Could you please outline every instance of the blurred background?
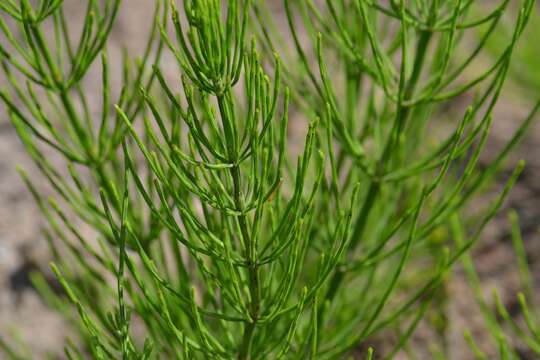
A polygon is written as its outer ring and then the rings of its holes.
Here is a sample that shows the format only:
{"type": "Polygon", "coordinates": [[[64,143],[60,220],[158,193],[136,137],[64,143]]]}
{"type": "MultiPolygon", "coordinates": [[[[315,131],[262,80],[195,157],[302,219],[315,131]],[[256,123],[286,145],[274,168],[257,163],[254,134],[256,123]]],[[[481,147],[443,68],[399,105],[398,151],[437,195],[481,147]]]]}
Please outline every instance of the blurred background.
{"type": "MultiPolygon", "coordinates": [[[[32,287],[29,276],[32,271],[39,271],[52,279],[48,264],[50,260],[46,243],[39,232],[44,223],[30,194],[17,173],[16,166],[21,166],[31,174],[39,174],[27,155],[2,107],[0,107],[0,333],[18,336],[38,354],[61,349],[67,329],[61,317],[46,307],[32,287]]],[[[527,164],[524,172],[498,216],[488,227],[473,253],[486,293],[497,287],[507,308],[517,309],[515,294],[518,290],[518,277],[510,237],[510,228],[507,215],[509,209],[515,209],[519,215],[520,223],[533,277],[537,286],[540,278],[540,127],[536,120],[531,131],[507,163],[509,171],[518,159],[525,159],[527,164]]],[[[494,113],[494,123],[486,150],[482,156],[483,163],[489,162],[490,156],[503,146],[530,110],[540,95],[540,15],[537,8],[526,34],[519,45],[507,83],[494,113]]],[[[444,303],[447,320],[444,324],[444,339],[453,359],[468,359],[462,334],[466,327],[480,340],[484,325],[476,303],[459,267],[448,280],[446,290],[449,294],[444,303]]],[[[131,53],[140,53],[144,47],[144,39],[151,25],[152,0],[129,0],[124,3],[109,41],[109,52],[112,65],[119,57],[124,46],[131,53]]],[[[84,15],[85,1],[65,0],[65,10],[71,23],[80,24],[84,15]]],[[[90,99],[100,97],[100,76],[96,73],[85,77],[84,86],[88,90],[90,99]]],[[[176,71],[176,63],[166,55],[162,61],[163,69],[171,75],[176,71]]],[[[281,1],[270,2],[274,17],[282,16],[281,1]]],[[[501,30],[499,43],[496,37],[488,47],[495,52],[506,34],[501,30]]],[[[428,345],[421,328],[415,336],[415,341],[428,345]]],[[[50,155],[53,162],[57,155],[51,151],[50,155]]],[[[532,358],[524,351],[523,358],[532,358]]],[[[95,106],[99,107],[100,102],[96,99],[95,106]]],[[[490,198],[489,189],[485,199],[490,198]]]]}

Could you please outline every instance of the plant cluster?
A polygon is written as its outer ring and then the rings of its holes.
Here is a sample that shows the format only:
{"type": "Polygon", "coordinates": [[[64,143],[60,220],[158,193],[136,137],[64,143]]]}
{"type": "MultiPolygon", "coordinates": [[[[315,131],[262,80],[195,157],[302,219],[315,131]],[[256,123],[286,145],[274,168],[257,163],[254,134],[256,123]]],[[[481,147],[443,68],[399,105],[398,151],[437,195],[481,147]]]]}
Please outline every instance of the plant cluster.
{"type": "Polygon", "coordinates": [[[123,56],[122,88],[118,96],[111,85],[106,43],[121,6],[119,0],[89,0],[80,37],[75,41],[61,0],[42,0],[38,5],[28,0],[0,2],[0,58],[8,87],[0,91],[0,97],[21,140],[56,195],[45,200],[24,170],[20,172],[49,224],[43,231],[55,260],[52,267],[66,294],[55,294],[39,275],[33,280],[45,300],[71,321],[78,334],[66,342],[65,353],[68,358],[125,359],[179,358],[192,359],[336,359],[362,348],[369,358],[384,351],[370,348],[378,334],[397,333],[396,340],[383,356],[390,358],[402,350],[436,298],[449,272],[477,241],[483,229],[498,210],[524,166],[520,162],[499,195],[470,229],[462,229],[457,220],[527,131],[536,107],[494,161],[481,171],[476,168],[489,133],[493,112],[506,78],[514,49],[534,8],[534,0],[521,0],[509,41],[487,69],[471,78],[467,73],[480,56],[511,3],[503,0],[479,17],[471,12],[473,0],[436,1],[284,0],[283,7],[290,36],[284,36],[262,0],[184,0],[181,12],[174,2],[155,1],[154,21],[141,57],[123,56]],[[83,82],[93,64],[102,66],[101,111],[94,112],[83,82]],[[179,68],[174,81],[162,71],[162,54],[172,54],[179,68]],[[307,127],[302,147],[288,142],[290,133],[307,127]],[[53,163],[43,151],[48,146],[62,155],[63,164],[53,163]],[[470,103],[466,109],[445,114],[458,98],[470,103]],[[460,49],[460,43],[478,31],[483,35],[474,43],[460,49]],[[92,231],[81,232],[81,223],[92,231]]]}

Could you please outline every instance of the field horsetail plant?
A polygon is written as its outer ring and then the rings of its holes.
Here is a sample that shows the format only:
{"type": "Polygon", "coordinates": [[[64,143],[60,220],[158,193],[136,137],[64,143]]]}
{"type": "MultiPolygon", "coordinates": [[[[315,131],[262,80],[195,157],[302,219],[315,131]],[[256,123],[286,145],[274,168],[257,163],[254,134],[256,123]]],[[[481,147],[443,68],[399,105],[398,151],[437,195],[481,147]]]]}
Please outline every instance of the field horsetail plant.
{"type": "MultiPolygon", "coordinates": [[[[19,171],[48,222],[44,232],[54,258],[51,266],[64,291],[56,293],[39,274],[32,278],[43,299],[71,322],[73,329],[63,351],[68,359],[293,359],[390,358],[409,349],[408,343],[418,325],[431,326],[424,316],[438,306],[447,275],[477,241],[484,227],[495,215],[524,166],[519,163],[492,204],[474,217],[473,226],[459,229],[460,241],[452,241],[457,219],[465,218],[472,199],[494,178],[504,160],[526,132],[536,112],[535,107],[504,149],[481,172],[477,168],[514,50],[534,7],[535,0],[500,0],[480,17],[470,12],[473,0],[372,1],[368,0],[283,0],[283,17],[273,16],[263,0],[185,0],[183,4],[155,0],[154,20],[141,57],[124,54],[121,92],[111,86],[107,40],[124,5],[118,0],[87,0],[83,27],[76,40],[62,0],[2,0],[0,56],[5,79],[0,98],[23,144],[55,194],[47,199],[23,170],[19,171]],[[502,18],[513,23],[513,35],[501,53],[479,71],[478,60],[502,18]],[[83,81],[93,65],[102,68],[102,97],[91,100],[83,81]],[[172,55],[179,69],[172,76],[163,69],[164,54],[172,55]],[[47,147],[59,152],[64,162],[51,161],[47,147]],[[516,17],[506,17],[508,7],[520,7],[516,17]],[[305,133],[301,145],[287,141],[298,137],[305,133]],[[378,348],[379,337],[392,340],[378,348]]],[[[7,356],[25,359],[25,349],[0,342],[7,356]]]]}

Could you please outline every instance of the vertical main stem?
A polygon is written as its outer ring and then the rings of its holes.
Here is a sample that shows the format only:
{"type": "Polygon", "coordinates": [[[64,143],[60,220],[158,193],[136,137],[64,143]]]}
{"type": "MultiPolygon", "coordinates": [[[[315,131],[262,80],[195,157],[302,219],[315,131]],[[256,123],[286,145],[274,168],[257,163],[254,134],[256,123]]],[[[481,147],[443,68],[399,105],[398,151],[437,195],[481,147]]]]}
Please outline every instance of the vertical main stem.
{"type": "MultiPolygon", "coordinates": [[[[405,106],[400,102],[396,113],[397,115],[392,132],[389,137],[377,166],[375,177],[370,183],[364,203],[356,219],[353,231],[349,243],[348,252],[353,251],[356,247],[363,235],[371,212],[374,204],[380,192],[382,184],[379,179],[384,173],[385,167],[389,160],[397,138],[410,114],[410,107],[405,106]]],[[[415,62],[411,77],[405,88],[403,99],[406,100],[410,99],[413,95],[422,70],[428,45],[432,35],[431,31],[423,31],[420,36],[415,53],[415,62]]],[[[338,270],[334,274],[331,280],[326,296],[326,301],[321,303],[331,302],[337,293],[344,279],[345,273],[338,270]]],[[[318,318],[320,325],[324,319],[324,307],[321,305],[318,318]]]]}
{"type": "MultiPolygon", "coordinates": [[[[238,359],[243,360],[250,358],[250,349],[260,308],[260,289],[258,267],[256,256],[256,249],[254,241],[250,236],[247,222],[246,215],[242,213],[238,218],[245,249],[245,254],[248,264],[250,297],[249,310],[252,321],[246,324],[240,349],[238,359]]],[[[240,189],[241,189],[240,178],[240,173],[238,165],[232,168],[231,172],[233,180],[234,192],[234,199],[238,210],[243,212],[240,189]]]]}
{"type": "Polygon", "coordinates": [[[240,170],[238,162],[238,153],[237,132],[235,128],[234,119],[230,118],[233,112],[228,109],[227,98],[226,93],[217,95],[218,104],[222,120],[227,146],[228,154],[231,162],[235,164],[230,170],[233,183],[233,194],[236,210],[240,212],[237,218],[242,236],[248,273],[248,285],[250,293],[249,312],[251,318],[251,322],[246,323],[243,336],[238,355],[238,360],[246,360],[250,358],[251,349],[251,345],[260,309],[260,288],[256,246],[255,239],[251,238],[248,223],[248,219],[244,212],[244,206],[241,191],[242,187],[240,170]]]}

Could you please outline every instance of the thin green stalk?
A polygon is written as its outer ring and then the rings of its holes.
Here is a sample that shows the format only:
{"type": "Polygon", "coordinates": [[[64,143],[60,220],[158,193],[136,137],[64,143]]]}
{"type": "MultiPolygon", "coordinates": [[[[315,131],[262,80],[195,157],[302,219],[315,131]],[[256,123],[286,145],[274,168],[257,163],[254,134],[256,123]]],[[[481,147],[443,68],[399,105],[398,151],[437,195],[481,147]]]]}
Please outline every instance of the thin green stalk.
{"type": "MultiPolygon", "coordinates": [[[[380,160],[377,162],[378,166],[374,180],[370,182],[364,202],[361,209],[356,218],[350,240],[347,253],[352,253],[356,249],[357,245],[364,235],[370,214],[375,205],[383,184],[378,180],[384,175],[387,164],[391,155],[395,142],[410,114],[411,108],[404,106],[402,101],[396,110],[397,116],[395,123],[395,128],[390,135],[380,160]]],[[[423,31],[420,36],[415,55],[415,63],[411,77],[407,84],[403,99],[408,99],[412,97],[421,73],[426,55],[428,46],[432,33],[427,31],[423,31]]],[[[326,297],[326,301],[332,302],[338,291],[344,279],[345,275],[343,271],[337,270],[330,281],[326,297]]],[[[319,311],[319,323],[322,323],[324,311],[322,307],[319,311]]]]}
{"type": "Polygon", "coordinates": [[[260,287],[258,270],[258,265],[256,256],[256,245],[251,238],[247,223],[247,219],[245,214],[241,198],[240,172],[238,166],[234,166],[231,170],[233,181],[235,202],[237,209],[241,213],[238,217],[241,232],[245,249],[247,262],[247,268],[249,280],[250,300],[249,308],[251,320],[245,326],[244,333],[238,356],[240,360],[248,359],[252,356],[250,354],[251,344],[259,315],[260,307],[260,287]]]}

